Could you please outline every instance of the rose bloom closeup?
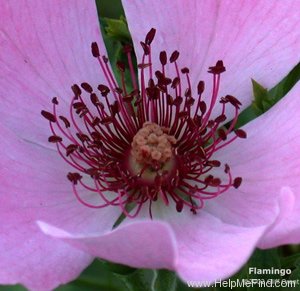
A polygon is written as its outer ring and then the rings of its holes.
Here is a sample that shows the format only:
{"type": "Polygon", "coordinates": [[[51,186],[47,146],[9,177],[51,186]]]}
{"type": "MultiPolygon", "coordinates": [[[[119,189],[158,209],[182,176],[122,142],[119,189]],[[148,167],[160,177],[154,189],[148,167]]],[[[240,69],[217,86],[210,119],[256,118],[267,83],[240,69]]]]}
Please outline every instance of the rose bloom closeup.
{"type": "Polygon", "coordinates": [[[175,271],[183,281],[213,281],[231,276],[241,268],[256,247],[265,248],[300,242],[299,204],[300,148],[300,88],[297,84],[286,96],[266,113],[239,129],[235,129],[238,114],[252,102],[251,77],[268,89],[277,84],[299,60],[300,42],[299,22],[300,6],[299,1],[212,1],[208,0],[122,1],[134,46],[125,45],[123,50],[127,63],[118,62],[119,85],[113,74],[101,34],[95,2],[89,0],[1,1],[0,20],[0,97],[1,166],[0,207],[0,284],[22,284],[31,290],[50,290],[77,277],[96,257],[138,268],[163,268],[175,271]],[[125,73],[131,75],[130,90],[125,82],[125,73]],[[134,53],[138,62],[137,75],[133,63],[134,53]]]}

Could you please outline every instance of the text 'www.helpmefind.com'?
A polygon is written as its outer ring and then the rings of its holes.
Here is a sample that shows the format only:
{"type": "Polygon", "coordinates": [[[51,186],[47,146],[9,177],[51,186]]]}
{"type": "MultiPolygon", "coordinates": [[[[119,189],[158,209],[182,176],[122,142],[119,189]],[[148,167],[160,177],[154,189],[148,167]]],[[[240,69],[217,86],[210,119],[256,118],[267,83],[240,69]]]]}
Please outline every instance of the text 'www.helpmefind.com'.
{"type": "Polygon", "coordinates": [[[234,288],[243,287],[252,288],[250,287],[263,288],[294,288],[300,285],[300,280],[298,279],[293,280],[289,279],[281,278],[284,276],[292,274],[290,269],[277,269],[273,268],[267,269],[249,268],[248,273],[251,275],[279,275],[282,277],[277,279],[255,278],[240,279],[217,280],[213,282],[203,281],[191,281],[187,282],[188,287],[200,288],[213,287],[223,287],[232,289],[234,288]]]}

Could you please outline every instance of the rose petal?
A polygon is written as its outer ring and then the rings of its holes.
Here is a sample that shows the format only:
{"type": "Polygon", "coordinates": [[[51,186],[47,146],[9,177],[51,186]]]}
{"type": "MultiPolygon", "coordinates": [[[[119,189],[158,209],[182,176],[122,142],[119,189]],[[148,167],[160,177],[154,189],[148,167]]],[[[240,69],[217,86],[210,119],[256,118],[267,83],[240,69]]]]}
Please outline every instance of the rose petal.
{"type": "Polygon", "coordinates": [[[42,221],[37,223],[45,233],[51,236],[60,238],[69,243],[95,256],[105,259],[139,268],[164,268],[173,269],[176,252],[176,244],[172,232],[166,223],[155,221],[134,221],[120,226],[114,230],[105,234],[96,233],[84,234],[79,234],[69,233],[64,230],[55,227],[42,221]]]}
{"type": "Polygon", "coordinates": [[[179,214],[174,211],[170,211],[164,217],[171,226],[174,232],[178,247],[178,254],[176,270],[181,278],[186,281],[196,281],[203,282],[208,281],[212,283],[216,280],[224,279],[236,273],[247,261],[267,226],[245,228],[225,223],[204,211],[200,211],[195,215],[190,212],[188,208],[183,213],[179,214]]]}
{"type": "MultiPolygon", "coordinates": [[[[69,233],[44,222],[37,222],[42,230],[47,234],[61,239],[93,255],[116,262],[142,268],[168,268],[176,271],[183,280],[211,281],[225,278],[236,272],[248,259],[267,226],[246,228],[227,224],[209,214],[204,211],[200,212],[196,215],[191,214],[188,209],[179,214],[172,208],[164,208],[160,220],[150,221],[141,220],[128,223],[119,227],[113,231],[104,235],[93,233],[86,235],[69,233]]],[[[156,212],[154,217],[160,217],[156,212]]]]}
{"type": "Polygon", "coordinates": [[[299,243],[300,239],[299,211],[299,199],[295,199],[296,195],[292,192],[290,188],[286,187],[281,190],[281,201],[280,205],[281,209],[281,215],[268,231],[262,238],[259,244],[259,247],[264,248],[271,248],[286,244],[295,244],[299,243]]]}
{"type": "MultiPolygon", "coordinates": [[[[227,71],[222,75],[220,96],[228,94],[234,95],[242,102],[244,108],[250,104],[252,93],[251,78],[253,78],[265,87],[270,88],[279,82],[299,60],[300,38],[300,33],[297,28],[300,12],[297,1],[241,1],[237,0],[223,1],[198,1],[168,0],[163,3],[156,1],[131,1],[123,0],[124,8],[139,60],[141,60],[142,51],[140,47],[140,42],[152,27],[157,29],[156,37],[152,43],[152,49],[153,55],[152,60],[155,70],[161,67],[158,56],[160,51],[167,50],[169,56],[175,50],[180,51],[179,63],[181,67],[190,67],[193,88],[195,91],[199,79],[205,79],[207,89],[212,82],[207,70],[219,60],[223,60],[227,71]]],[[[210,99],[209,88],[204,95],[210,99]]]]}
{"type": "Polygon", "coordinates": [[[271,221],[278,210],[277,203],[282,187],[287,186],[295,193],[298,202],[297,196],[300,191],[300,185],[299,181],[300,171],[300,133],[297,126],[300,122],[300,107],[299,102],[300,84],[297,84],[292,91],[265,114],[249,123],[243,128],[247,133],[247,139],[239,139],[215,153],[214,158],[230,165],[233,176],[238,176],[243,178],[242,185],[236,190],[232,189],[207,204],[208,207],[212,213],[231,223],[237,223],[243,225],[255,225],[264,224],[268,221],[271,221]]]}
{"type": "Polygon", "coordinates": [[[91,256],[79,250],[72,247],[63,241],[52,238],[42,233],[29,216],[24,216],[22,212],[4,213],[1,209],[0,214],[1,225],[0,223],[0,247],[1,251],[0,258],[0,280],[1,284],[15,284],[19,283],[25,285],[29,290],[36,291],[52,290],[61,284],[63,284],[75,279],[80,273],[92,260],[91,256]]]}
{"type": "MultiPolygon", "coordinates": [[[[0,134],[5,137],[0,144],[0,151],[5,154],[0,159],[2,174],[5,179],[1,182],[0,209],[26,213],[33,217],[33,220],[42,219],[53,223],[58,226],[63,226],[67,229],[75,231],[88,231],[96,230],[104,232],[112,228],[115,221],[121,212],[121,209],[114,207],[108,207],[101,209],[91,209],[81,204],[76,198],[72,190],[72,185],[66,176],[71,167],[64,161],[63,161],[56,151],[52,151],[37,145],[19,139],[12,133],[0,125],[0,134]]],[[[88,199],[95,194],[90,194],[86,190],[82,192],[84,198],[88,199]]],[[[95,204],[99,204],[103,201],[98,197],[92,197],[95,204]]]]}
{"type": "Polygon", "coordinates": [[[14,130],[25,139],[47,143],[46,136],[49,131],[47,122],[39,115],[42,109],[51,110],[51,99],[55,96],[59,97],[60,107],[63,111],[63,115],[67,113],[67,109],[72,96],[71,86],[75,83],[89,82],[94,88],[105,79],[97,61],[91,54],[91,43],[97,41],[101,52],[106,53],[101,35],[95,2],[87,0],[37,1],[15,0],[13,1],[1,1],[0,24],[0,41],[1,45],[0,56],[0,86],[1,104],[0,111],[2,123],[14,130]]]}
{"type": "Polygon", "coordinates": [[[23,283],[31,289],[40,290],[50,290],[59,284],[67,282],[75,278],[90,261],[91,257],[67,245],[63,242],[57,241],[42,234],[36,225],[35,220],[42,219],[71,231],[77,231],[88,232],[92,231],[105,232],[111,229],[121,210],[117,208],[109,207],[98,210],[94,210],[80,204],[72,192],[72,187],[66,176],[69,168],[56,152],[30,142],[18,139],[15,135],[0,124],[0,133],[2,137],[0,148],[2,154],[0,159],[1,177],[0,200],[0,220],[3,222],[0,227],[0,247],[1,251],[0,266],[0,282],[6,284],[23,283]]]}

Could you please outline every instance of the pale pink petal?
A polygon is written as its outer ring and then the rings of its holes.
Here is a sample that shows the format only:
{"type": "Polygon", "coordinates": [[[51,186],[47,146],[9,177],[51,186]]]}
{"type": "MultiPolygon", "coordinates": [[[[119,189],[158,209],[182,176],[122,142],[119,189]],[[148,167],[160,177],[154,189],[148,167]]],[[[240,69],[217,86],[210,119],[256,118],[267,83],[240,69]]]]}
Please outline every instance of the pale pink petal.
{"type": "Polygon", "coordinates": [[[93,87],[102,82],[104,79],[97,61],[91,54],[91,42],[98,41],[101,53],[106,53],[100,31],[95,1],[85,0],[78,0],[70,1],[66,0],[56,1],[47,0],[43,1],[34,0],[30,1],[22,0],[5,1],[1,0],[0,21],[0,86],[1,104],[0,111],[2,123],[14,130],[21,136],[29,140],[34,140],[44,144],[49,131],[47,122],[41,118],[40,113],[42,109],[51,110],[51,99],[55,96],[67,101],[60,104],[65,110],[63,115],[67,113],[66,109],[73,95],[70,87],[75,83],[89,82],[93,87]]]}
{"type": "Polygon", "coordinates": [[[138,221],[130,222],[105,235],[100,235],[96,233],[85,235],[70,233],[43,222],[37,222],[42,230],[47,234],[61,239],[95,256],[135,267],[146,268],[166,268],[176,271],[183,280],[211,281],[228,277],[237,271],[248,259],[267,226],[245,228],[227,224],[209,214],[204,211],[196,215],[191,214],[189,210],[179,214],[173,208],[164,209],[161,220],[149,221],[138,221]]]}
{"type": "Polygon", "coordinates": [[[238,271],[246,262],[255,248],[256,245],[266,228],[265,226],[245,228],[230,224],[225,223],[204,211],[200,211],[198,214],[194,215],[188,209],[179,214],[174,211],[166,216],[164,216],[173,229],[178,246],[178,257],[176,263],[176,270],[181,278],[186,281],[192,280],[202,282],[208,281],[212,282],[229,277],[238,271]]]}
{"type": "Polygon", "coordinates": [[[172,231],[166,223],[163,222],[149,221],[134,221],[120,226],[114,230],[106,234],[92,233],[84,235],[73,233],[69,233],[61,229],[52,226],[44,222],[38,222],[41,229],[48,235],[60,238],[81,249],[95,256],[105,259],[139,268],[163,268],[174,269],[174,263],[177,252],[176,242],[175,242],[172,231]]]}
{"type": "MultiPolygon", "coordinates": [[[[101,209],[91,209],[81,204],[76,198],[72,190],[72,185],[66,176],[70,170],[70,166],[59,156],[57,152],[29,142],[19,139],[11,132],[0,125],[0,134],[5,137],[0,144],[0,151],[5,154],[0,158],[1,173],[4,178],[1,182],[0,209],[6,211],[14,211],[23,212],[25,216],[29,215],[34,220],[39,219],[43,219],[58,226],[63,225],[66,229],[74,231],[99,231],[104,232],[111,229],[115,221],[122,211],[117,207],[108,207],[101,209]]],[[[104,203],[100,197],[94,197],[94,204],[104,203]]],[[[90,194],[86,191],[82,193],[84,198],[90,194]]]]}
{"type": "MultiPolygon", "coordinates": [[[[273,220],[275,213],[279,211],[277,204],[277,199],[280,199],[280,194],[282,187],[287,186],[295,193],[295,209],[298,209],[300,188],[300,132],[297,125],[300,123],[300,105],[299,101],[300,89],[299,83],[292,91],[265,114],[249,123],[243,128],[247,133],[247,139],[239,139],[235,141],[215,154],[214,158],[218,159],[230,165],[232,173],[235,177],[239,176],[243,178],[243,182],[239,189],[235,190],[230,190],[207,204],[207,206],[213,214],[220,217],[224,220],[233,223],[243,225],[255,225],[264,224],[268,221],[273,220]]],[[[296,222],[299,212],[295,211],[293,220],[296,222]]],[[[287,199],[285,203],[292,203],[291,199],[287,199]]],[[[295,233],[295,238],[299,235],[295,233]]],[[[293,240],[292,234],[290,239],[293,240]]]]}
{"type": "Polygon", "coordinates": [[[57,226],[61,226],[70,231],[80,231],[84,233],[93,231],[104,232],[110,230],[121,211],[117,208],[109,207],[102,209],[94,210],[80,204],[73,194],[71,183],[67,180],[66,175],[69,169],[67,165],[56,152],[30,142],[18,139],[15,135],[0,124],[0,131],[2,138],[0,145],[0,151],[2,155],[0,159],[1,176],[0,199],[0,218],[2,222],[0,228],[0,247],[1,251],[0,260],[0,283],[5,284],[23,283],[37,290],[49,290],[59,284],[74,279],[90,261],[90,256],[85,255],[84,253],[42,234],[36,225],[36,220],[42,219],[57,226]]]}
{"type": "MultiPolygon", "coordinates": [[[[195,91],[197,82],[201,79],[205,80],[208,88],[211,83],[211,78],[207,71],[208,67],[215,64],[217,60],[223,60],[227,70],[222,76],[220,96],[230,94],[239,98],[245,107],[250,104],[252,94],[251,77],[269,89],[276,84],[299,62],[300,36],[298,25],[300,14],[299,3],[295,1],[251,1],[231,0],[227,1],[207,0],[200,1],[168,0],[162,3],[154,0],[146,1],[138,1],[124,0],[123,4],[139,61],[141,58],[142,50],[139,43],[152,27],[157,29],[156,37],[152,43],[153,51],[152,63],[156,69],[161,68],[158,56],[160,51],[165,50],[170,54],[175,50],[180,51],[179,67],[190,67],[193,86],[195,91]]],[[[210,98],[208,89],[205,97],[210,98]]]]}
{"type": "Polygon", "coordinates": [[[295,201],[296,195],[292,192],[290,188],[286,187],[281,190],[281,210],[282,214],[274,224],[262,238],[258,246],[262,248],[270,248],[286,244],[298,244],[300,241],[300,228],[299,219],[300,203],[297,201],[295,201]]]}
{"type": "Polygon", "coordinates": [[[33,224],[31,216],[26,216],[20,211],[18,212],[4,213],[1,209],[0,214],[1,225],[0,223],[0,280],[1,284],[24,284],[29,290],[36,291],[41,291],[52,290],[59,285],[63,284],[75,279],[81,272],[92,260],[91,256],[77,249],[72,247],[64,242],[47,236],[41,232],[37,225],[33,224]]]}

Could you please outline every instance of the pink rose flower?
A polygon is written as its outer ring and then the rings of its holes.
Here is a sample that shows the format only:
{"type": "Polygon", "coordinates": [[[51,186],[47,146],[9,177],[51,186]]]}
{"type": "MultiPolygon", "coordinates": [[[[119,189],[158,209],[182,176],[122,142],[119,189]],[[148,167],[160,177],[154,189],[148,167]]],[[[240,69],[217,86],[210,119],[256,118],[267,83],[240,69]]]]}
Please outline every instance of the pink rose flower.
{"type": "MultiPolygon", "coordinates": [[[[50,290],[73,279],[96,257],[140,268],[165,268],[176,271],[183,280],[210,281],[230,276],[246,262],[255,247],[267,248],[300,241],[299,214],[300,135],[297,126],[300,122],[299,85],[264,115],[251,122],[237,132],[219,132],[220,138],[214,139],[218,126],[224,122],[223,113],[234,122],[238,111],[251,104],[251,77],[269,89],[279,82],[299,60],[300,33],[297,29],[300,13],[298,1],[178,1],[170,0],[163,3],[156,1],[123,1],[138,60],[141,64],[151,56],[151,66],[140,66],[145,78],[139,77],[144,105],[136,108],[147,111],[136,119],[129,117],[121,97],[126,93],[112,90],[107,94],[110,66],[101,59],[106,54],[93,1],[3,1],[1,3],[0,31],[1,117],[0,122],[1,142],[0,249],[0,283],[5,284],[22,283],[31,290],[50,290]],[[123,149],[119,134],[132,139],[122,140],[133,148],[127,154],[135,159],[129,165],[139,164],[149,167],[157,174],[157,163],[161,169],[174,158],[178,163],[170,167],[184,176],[173,174],[161,179],[151,176],[147,187],[144,179],[141,187],[130,179],[143,173],[131,168],[131,177],[119,175],[124,188],[108,180],[114,175],[113,166],[99,170],[91,155],[93,149],[87,148],[80,151],[77,136],[69,133],[68,121],[72,129],[84,126],[85,118],[98,106],[75,108],[82,117],[75,116],[69,120],[60,117],[69,117],[71,102],[81,101],[80,89],[72,84],[83,84],[82,96],[89,97],[90,85],[94,90],[101,84],[107,85],[98,89],[109,102],[99,114],[102,121],[112,116],[119,121],[111,133],[104,123],[100,127],[107,133],[105,145],[109,150],[96,157],[101,165],[107,165],[110,158],[115,165],[120,155],[111,156],[119,145],[123,149]],[[209,139],[204,139],[204,156],[190,155],[190,161],[183,159],[178,162],[177,157],[184,154],[184,147],[176,151],[182,132],[185,141],[204,137],[193,126],[192,137],[184,131],[171,130],[175,120],[185,128],[187,122],[181,123],[179,117],[194,116],[195,111],[200,114],[200,123],[195,125],[211,134],[209,139]],[[171,76],[172,98],[179,102],[182,94],[191,105],[179,104],[177,114],[174,106],[147,100],[156,92],[157,86],[148,85],[148,80],[159,69],[164,76],[171,76]],[[131,201],[137,202],[135,215],[125,212],[125,204],[131,201]],[[141,48],[140,44],[153,26],[158,30],[152,42],[152,31],[141,48]],[[152,122],[150,130],[144,137],[140,130],[147,121],[152,122]],[[115,222],[123,212],[128,216],[119,226],[113,229],[115,222]],[[98,171],[80,173],[85,162],[98,171]],[[63,148],[63,142],[69,138],[75,143],[75,147],[63,148]],[[199,91],[207,106],[206,110],[198,103],[199,91]],[[172,58],[165,66],[163,50],[172,58]],[[172,182],[177,176],[183,192],[178,194],[178,184],[172,182]],[[138,197],[126,194],[127,189],[138,192],[138,197]],[[206,84],[204,92],[198,83],[202,78],[206,84]],[[98,42],[99,58],[97,48],[93,44],[93,58],[90,47],[93,42],[98,42]],[[178,170],[178,164],[186,166],[190,171],[178,170]],[[158,124],[163,133],[158,134],[153,124],[158,124]],[[175,110],[173,118],[166,109],[175,110]],[[111,192],[102,196],[105,187],[111,192]],[[168,177],[173,188],[167,188],[168,177]],[[156,147],[152,146],[154,140],[159,139],[156,147]],[[109,109],[117,99],[119,104],[109,109]],[[41,112],[50,122],[46,122],[41,116],[41,112]],[[164,125],[170,125],[171,129],[163,129],[164,125]],[[157,183],[162,191],[155,191],[157,183]],[[211,164],[201,164],[203,160],[211,164]]],[[[158,81],[169,83],[158,73],[158,81]]],[[[167,102],[166,92],[161,87],[163,99],[167,102]]],[[[195,153],[195,149],[188,146],[186,151],[195,153]]]]}

